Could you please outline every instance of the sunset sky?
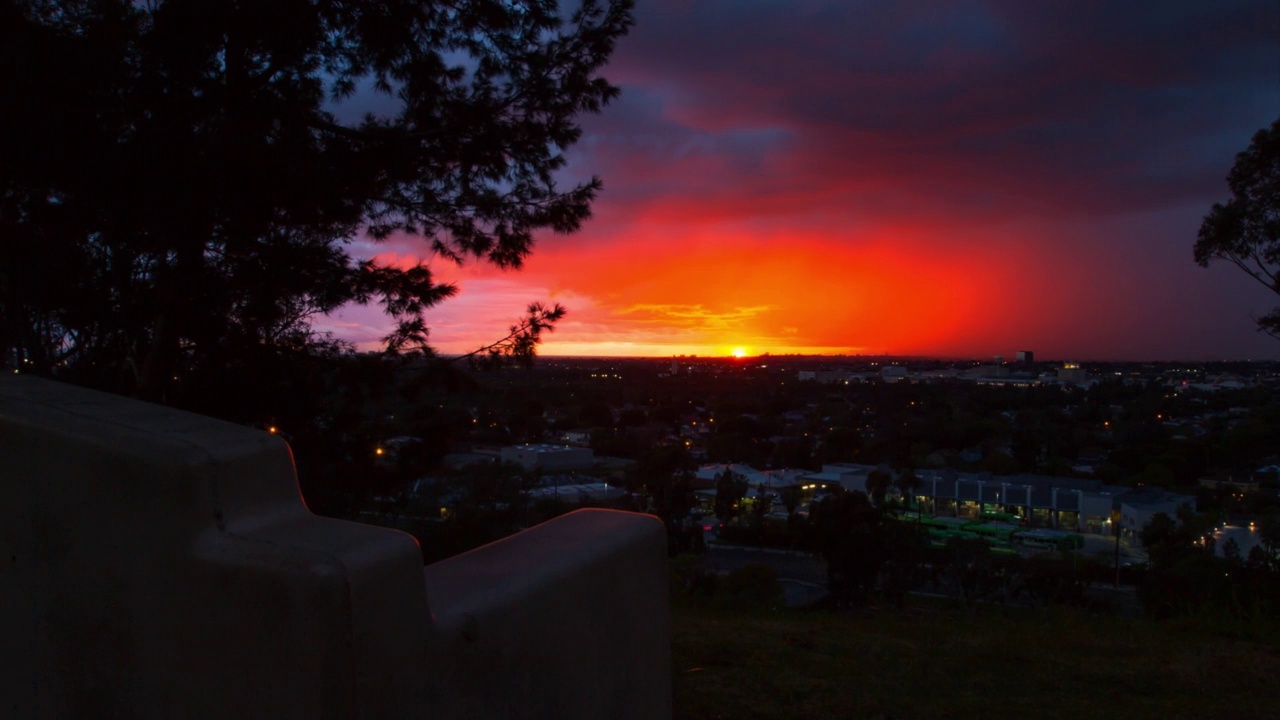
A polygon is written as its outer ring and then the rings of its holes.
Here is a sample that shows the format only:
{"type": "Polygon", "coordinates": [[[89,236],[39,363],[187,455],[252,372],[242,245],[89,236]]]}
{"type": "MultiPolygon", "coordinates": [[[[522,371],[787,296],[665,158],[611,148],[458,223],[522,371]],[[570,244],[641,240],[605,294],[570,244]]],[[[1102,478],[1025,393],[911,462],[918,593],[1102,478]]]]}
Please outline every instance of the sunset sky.
{"type": "MultiPolygon", "coordinates": [[[[603,74],[624,92],[602,115],[584,118],[584,138],[571,152],[566,182],[596,174],[606,183],[591,221],[575,236],[545,235],[519,273],[430,260],[438,276],[458,282],[459,295],[429,312],[433,345],[444,353],[464,352],[500,337],[531,300],[560,301],[570,312],[541,348],[544,355],[725,355],[740,347],[751,353],[888,354],[981,357],[1031,350],[1042,359],[1223,359],[1280,357],[1280,343],[1256,332],[1252,321],[1280,299],[1226,264],[1202,270],[1191,258],[1199,222],[1212,203],[1228,199],[1225,175],[1254,132],[1280,117],[1280,3],[1189,0],[1153,2],[821,2],[814,0],[639,0],[636,24],[603,74]]],[[[348,309],[320,325],[367,348],[388,331],[376,308],[348,309]]],[[[401,238],[356,250],[392,263],[424,256],[423,241],[401,238]]]]}

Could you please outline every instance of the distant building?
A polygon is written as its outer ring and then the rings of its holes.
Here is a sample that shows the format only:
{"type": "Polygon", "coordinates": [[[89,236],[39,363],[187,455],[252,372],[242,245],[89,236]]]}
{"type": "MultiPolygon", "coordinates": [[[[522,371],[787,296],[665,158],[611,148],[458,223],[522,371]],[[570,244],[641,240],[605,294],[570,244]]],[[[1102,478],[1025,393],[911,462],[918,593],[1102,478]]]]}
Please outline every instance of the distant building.
{"type": "MultiPolygon", "coordinates": [[[[1003,384],[1006,379],[1010,378],[1010,367],[1002,363],[1002,358],[996,356],[997,364],[974,366],[963,371],[963,378],[976,381],[982,384],[1003,384]]],[[[1024,381],[1014,384],[1036,384],[1035,378],[1020,378],[1024,381]]]]}
{"type": "Polygon", "coordinates": [[[1057,377],[1059,381],[1064,383],[1083,384],[1087,383],[1089,378],[1088,373],[1079,363],[1067,362],[1057,371],[1057,377]]]}
{"type": "Polygon", "coordinates": [[[890,383],[899,381],[907,378],[909,374],[907,367],[896,365],[886,365],[881,370],[882,380],[890,383]]]}
{"type": "Polygon", "coordinates": [[[423,442],[422,438],[411,436],[398,436],[382,440],[375,450],[376,462],[385,466],[393,463],[400,459],[407,451],[423,442]]]}
{"type": "Polygon", "coordinates": [[[1166,491],[1156,488],[1133,489],[1119,499],[1118,508],[1121,518],[1121,528],[1126,538],[1132,541],[1137,541],[1142,530],[1158,513],[1163,513],[1176,522],[1178,518],[1178,510],[1185,505],[1194,510],[1194,497],[1166,491]]]}
{"type": "Polygon", "coordinates": [[[1200,478],[1199,483],[1201,487],[1220,490],[1224,489],[1236,492],[1256,492],[1260,489],[1264,474],[1259,473],[1238,477],[1232,476],[1204,477],[1200,478]]]}
{"type": "Polygon", "coordinates": [[[830,463],[822,465],[822,472],[806,474],[801,480],[810,483],[828,485],[838,485],[847,491],[854,491],[867,492],[866,482],[870,473],[878,469],[888,470],[872,465],[852,463],[830,463]]]}
{"type": "Polygon", "coordinates": [[[527,469],[548,472],[583,469],[590,468],[594,463],[594,452],[589,448],[537,443],[504,447],[500,452],[500,460],[517,464],[527,469]]]}
{"type": "Polygon", "coordinates": [[[709,464],[700,466],[695,473],[694,483],[695,487],[709,488],[714,489],[719,479],[725,472],[729,472],[748,482],[749,486],[759,484],[762,477],[761,473],[749,465],[738,463],[731,463],[727,464],[709,464]]]}
{"type": "Polygon", "coordinates": [[[457,469],[473,465],[482,465],[491,464],[495,462],[497,458],[492,454],[487,453],[465,452],[445,454],[441,461],[444,466],[454,469],[457,469]]]}
{"type": "MultiPolygon", "coordinates": [[[[998,512],[1014,514],[1031,526],[1082,531],[1089,524],[1087,518],[1082,516],[1082,497],[1086,491],[1099,491],[1103,485],[1097,481],[1085,481],[1069,478],[1023,475],[994,477],[986,473],[959,473],[949,470],[916,472],[922,483],[915,493],[923,506],[935,514],[975,519],[985,512],[998,512]]],[[[1109,514],[1109,502],[1103,515],[1109,514]]]]}
{"type": "Polygon", "coordinates": [[[525,496],[531,500],[548,499],[555,499],[565,502],[572,503],[605,502],[615,500],[626,494],[624,489],[615,484],[602,481],[582,482],[571,482],[572,478],[562,478],[563,482],[555,482],[525,491],[525,496]]]}
{"type": "Polygon", "coordinates": [[[798,380],[803,381],[813,381],[823,384],[848,384],[849,380],[862,379],[850,371],[834,370],[807,371],[803,370],[798,372],[798,380]]]}
{"type": "Polygon", "coordinates": [[[571,430],[563,432],[560,438],[561,441],[570,445],[577,445],[584,446],[589,444],[591,440],[591,432],[588,430],[571,430]]]}
{"type": "MultiPolygon", "coordinates": [[[[1028,526],[1105,535],[1112,534],[1113,511],[1117,511],[1127,538],[1133,539],[1158,511],[1175,518],[1178,508],[1195,500],[1191,497],[1154,489],[1106,485],[1101,480],[1025,474],[1001,476],[944,469],[916,471],[921,484],[915,489],[913,501],[930,514],[971,518],[994,512],[1013,514],[1028,526]]],[[[861,479],[865,486],[865,474],[861,479]]]]}
{"type": "Polygon", "coordinates": [[[1003,375],[999,375],[994,377],[979,377],[974,380],[978,385],[996,385],[1005,386],[1024,387],[1041,384],[1040,378],[1034,377],[1027,377],[1003,375]]]}
{"type": "Polygon", "coordinates": [[[1034,363],[1034,355],[1033,351],[1026,350],[1024,351],[1017,351],[1016,355],[1016,359],[1019,364],[1030,365],[1034,363]]]}
{"type": "Polygon", "coordinates": [[[714,489],[718,480],[724,472],[728,471],[747,483],[749,489],[762,493],[776,493],[786,488],[802,484],[802,478],[807,477],[807,471],[794,469],[758,470],[749,465],[738,463],[729,464],[710,464],[700,466],[695,473],[694,483],[695,487],[714,489]]]}

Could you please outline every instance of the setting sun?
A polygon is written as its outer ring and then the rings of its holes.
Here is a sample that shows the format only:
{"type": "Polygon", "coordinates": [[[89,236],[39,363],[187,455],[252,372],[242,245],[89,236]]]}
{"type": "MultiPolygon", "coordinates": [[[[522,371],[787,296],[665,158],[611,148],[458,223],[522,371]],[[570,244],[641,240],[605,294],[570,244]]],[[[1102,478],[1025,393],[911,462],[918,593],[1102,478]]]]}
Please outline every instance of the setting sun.
{"type": "Polygon", "coordinates": [[[741,347],[732,348],[731,355],[736,358],[741,358],[746,357],[747,353],[746,349],[741,347]]]}

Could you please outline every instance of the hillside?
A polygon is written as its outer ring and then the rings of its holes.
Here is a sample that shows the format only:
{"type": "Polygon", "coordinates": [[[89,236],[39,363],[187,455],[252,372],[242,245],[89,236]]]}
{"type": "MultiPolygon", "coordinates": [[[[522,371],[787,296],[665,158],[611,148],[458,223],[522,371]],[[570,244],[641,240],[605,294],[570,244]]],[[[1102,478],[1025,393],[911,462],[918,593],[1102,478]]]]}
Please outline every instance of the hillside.
{"type": "Polygon", "coordinates": [[[1272,720],[1280,716],[1280,648],[1273,635],[1243,639],[1196,622],[1158,622],[1093,616],[1073,610],[1011,611],[991,607],[977,612],[944,604],[914,604],[903,610],[881,608],[841,613],[728,609],[679,597],[674,604],[674,683],[677,720],[801,718],[1059,718],[1066,720],[1121,718],[1272,720]]]}

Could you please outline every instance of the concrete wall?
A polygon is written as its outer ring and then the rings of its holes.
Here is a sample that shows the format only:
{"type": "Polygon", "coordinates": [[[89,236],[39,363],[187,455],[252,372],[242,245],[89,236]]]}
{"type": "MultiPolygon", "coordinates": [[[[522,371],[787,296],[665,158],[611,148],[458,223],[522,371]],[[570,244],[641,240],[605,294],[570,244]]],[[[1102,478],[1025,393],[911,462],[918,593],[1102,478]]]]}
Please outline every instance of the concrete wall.
{"type": "Polygon", "coordinates": [[[643,571],[658,556],[666,563],[666,535],[652,532],[657,522],[634,522],[636,514],[600,510],[582,511],[558,518],[507,540],[426,567],[436,625],[444,635],[438,664],[432,670],[440,707],[449,718],[670,718],[670,641],[666,575],[643,571]]]}
{"type": "Polygon", "coordinates": [[[0,380],[0,635],[0,717],[76,717],[519,718],[670,717],[671,705],[665,533],[656,518],[626,513],[582,510],[424,571],[415,539],[397,531],[312,516],[301,502],[288,447],[275,436],[203,417],[32,378],[7,376],[0,380]]]}

